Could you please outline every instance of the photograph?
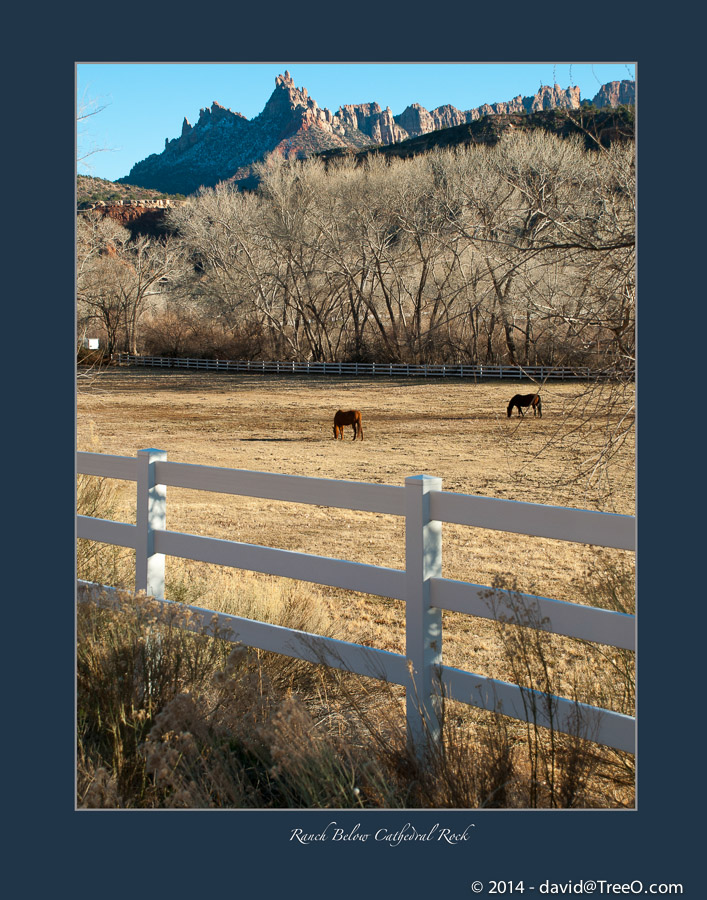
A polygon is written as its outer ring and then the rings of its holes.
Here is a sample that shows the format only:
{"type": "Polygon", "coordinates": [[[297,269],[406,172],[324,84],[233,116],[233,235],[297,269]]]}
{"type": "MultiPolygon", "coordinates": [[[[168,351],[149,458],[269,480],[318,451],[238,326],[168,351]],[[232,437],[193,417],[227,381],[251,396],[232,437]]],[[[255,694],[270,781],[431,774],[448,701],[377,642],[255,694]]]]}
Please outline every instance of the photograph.
{"type": "Polygon", "coordinates": [[[286,65],[77,65],[77,578],[77,804],[78,808],[319,809],[635,808],[635,65],[286,65]],[[237,110],[215,101],[193,114],[186,97],[233,93],[237,110]],[[129,167],[180,116],[181,132],[129,167]],[[382,102],[319,104],[319,86],[327,98],[381,97],[382,102]]]}
{"type": "MultiPolygon", "coordinates": [[[[25,797],[17,831],[17,863],[37,890],[63,885],[118,898],[131,882],[185,896],[196,890],[371,898],[511,894],[691,894],[693,833],[683,813],[701,790],[668,780],[693,691],[679,661],[694,659],[684,613],[668,602],[683,587],[682,488],[658,484],[681,399],[666,377],[670,332],[660,314],[670,306],[665,264],[677,234],[659,249],[656,180],[665,179],[666,135],[655,127],[668,99],[664,71],[621,31],[598,43],[562,25],[511,28],[477,55],[463,30],[418,38],[394,47],[391,9],[365,39],[344,24],[290,30],[280,9],[271,41],[251,9],[242,22],[229,15],[167,46],[156,29],[136,48],[136,36],[79,28],[68,53],[57,49],[60,97],[40,126],[57,152],[47,173],[59,185],[51,205],[66,216],[39,265],[36,242],[27,262],[44,281],[42,329],[62,356],[33,454],[48,440],[54,495],[44,531],[55,536],[45,561],[59,572],[59,603],[45,603],[48,661],[59,688],[45,727],[57,746],[50,759],[31,749],[26,764],[46,766],[47,797],[25,797]],[[33,868],[27,858],[41,846],[47,865],[33,868]],[[197,862],[206,857],[222,871],[208,876],[197,862]]],[[[695,451],[690,444],[673,472],[687,476],[695,451]]],[[[33,173],[51,145],[44,143],[28,155],[33,173]]]]}

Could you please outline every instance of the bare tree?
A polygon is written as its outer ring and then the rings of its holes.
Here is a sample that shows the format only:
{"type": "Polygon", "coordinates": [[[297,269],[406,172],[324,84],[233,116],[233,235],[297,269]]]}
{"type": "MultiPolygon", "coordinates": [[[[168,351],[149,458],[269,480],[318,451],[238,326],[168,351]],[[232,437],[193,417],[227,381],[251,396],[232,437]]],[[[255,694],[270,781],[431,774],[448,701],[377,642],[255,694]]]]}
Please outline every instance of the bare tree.
{"type": "Polygon", "coordinates": [[[101,213],[90,213],[79,216],[77,232],[77,294],[79,317],[82,321],[98,320],[106,332],[108,356],[112,355],[117,348],[122,334],[125,348],[132,353],[137,353],[137,338],[139,321],[153,299],[164,294],[186,269],[186,258],[182,247],[178,242],[168,239],[152,239],[145,236],[133,238],[130,231],[101,213]]]}
{"type": "Polygon", "coordinates": [[[208,309],[237,330],[252,319],[270,331],[272,348],[292,358],[331,358],[349,348],[359,358],[373,346],[388,360],[432,361],[472,346],[474,358],[515,363],[555,362],[632,365],[634,320],[633,237],[633,163],[629,151],[588,152],[579,142],[533,133],[508,137],[494,147],[463,148],[454,152],[440,151],[410,160],[386,160],[373,154],[362,166],[349,159],[325,169],[319,160],[289,164],[274,159],[261,166],[261,188],[257,196],[241,195],[223,186],[203,193],[172,216],[201,269],[198,291],[208,309]]]}
{"type": "Polygon", "coordinates": [[[130,232],[111,219],[98,213],[79,214],[77,225],[77,320],[83,326],[92,321],[96,321],[103,327],[106,337],[106,351],[109,357],[117,347],[118,337],[122,322],[122,303],[116,285],[124,275],[124,266],[120,257],[130,239],[130,232]]]}
{"type": "Polygon", "coordinates": [[[102,103],[95,98],[90,97],[86,91],[77,100],[77,110],[76,115],[77,127],[76,132],[77,164],[89,170],[91,165],[86,161],[98,152],[105,152],[108,148],[96,145],[93,141],[87,122],[107,108],[108,103],[102,103]]]}

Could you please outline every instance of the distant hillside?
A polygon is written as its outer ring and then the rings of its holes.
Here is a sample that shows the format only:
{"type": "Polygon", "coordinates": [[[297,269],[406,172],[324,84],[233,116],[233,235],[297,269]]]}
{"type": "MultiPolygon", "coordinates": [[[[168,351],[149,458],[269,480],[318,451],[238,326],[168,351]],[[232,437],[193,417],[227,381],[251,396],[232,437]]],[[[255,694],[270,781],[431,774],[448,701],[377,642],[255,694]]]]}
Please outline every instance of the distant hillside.
{"type": "MultiPolygon", "coordinates": [[[[335,113],[320,107],[304,88],[297,88],[289,73],[276,77],[274,91],[260,114],[251,120],[214,102],[210,108],[202,108],[195,126],[184,119],[180,137],[165,140],[165,149],[135,164],[128,175],[116,183],[177,194],[192,194],[201,186],[212,186],[227,180],[246,188],[254,188],[253,165],[275,154],[291,161],[319,154],[355,153],[366,148],[397,145],[444,130],[464,127],[500,117],[531,117],[546,111],[582,112],[586,106],[577,87],[543,86],[531,97],[521,97],[464,111],[445,105],[429,112],[418,104],[409,105],[400,115],[394,116],[389,107],[384,110],[376,103],[344,105],[335,113]]],[[[636,85],[632,80],[606,84],[589,103],[598,108],[634,103],[636,85]]],[[[494,128],[486,123],[478,133],[494,128]]]]}
{"type": "Polygon", "coordinates": [[[169,232],[166,215],[168,209],[186,202],[186,198],[181,195],[173,195],[132,185],[125,185],[90,176],[77,175],[77,206],[79,215],[98,213],[129,229],[134,236],[139,235],[160,236],[169,232]]]}
{"type": "Polygon", "coordinates": [[[635,136],[634,108],[630,106],[600,109],[586,106],[578,110],[557,109],[529,114],[500,114],[490,115],[473,122],[435,131],[391,145],[374,147],[355,152],[335,150],[324,152],[318,155],[327,162],[349,154],[361,159],[371,153],[393,158],[408,158],[431,150],[436,147],[444,148],[458,145],[495,144],[503,134],[513,131],[524,132],[540,129],[565,138],[572,134],[581,134],[588,149],[596,148],[599,144],[605,147],[618,140],[633,140],[635,136]]]}
{"type": "Polygon", "coordinates": [[[180,194],[169,194],[162,191],[141,187],[134,185],[115,182],[93,176],[77,175],[77,204],[78,208],[93,206],[98,201],[106,202],[132,200],[143,200],[186,199],[180,194]]]}
{"type": "MultiPolygon", "coordinates": [[[[607,146],[616,140],[633,140],[635,129],[633,106],[599,109],[585,106],[577,110],[556,109],[528,114],[492,114],[473,122],[437,130],[390,145],[370,145],[363,149],[335,148],[316,154],[327,163],[348,156],[361,161],[371,152],[392,158],[408,158],[434,149],[460,145],[495,144],[503,134],[512,131],[520,132],[540,129],[564,137],[573,134],[582,134],[586,147],[607,146]]],[[[77,179],[77,199],[79,211],[98,210],[136,233],[156,235],[165,233],[167,208],[185,203],[185,196],[79,175],[77,179]]],[[[238,175],[228,180],[245,190],[257,190],[258,182],[251,167],[243,167],[238,175]]]]}

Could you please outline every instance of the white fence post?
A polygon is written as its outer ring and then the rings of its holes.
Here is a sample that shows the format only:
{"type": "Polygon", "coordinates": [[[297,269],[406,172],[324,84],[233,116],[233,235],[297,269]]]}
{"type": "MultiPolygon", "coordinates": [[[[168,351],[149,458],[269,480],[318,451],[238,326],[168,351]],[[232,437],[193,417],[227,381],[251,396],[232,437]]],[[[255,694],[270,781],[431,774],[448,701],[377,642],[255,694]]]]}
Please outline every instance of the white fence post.
{"type": "Polygon", "coordinates": [[[138,451],[137,502],[137,515],[136,572],[135,583],[136,591],[143,591],[157,599],[164,599],[165,577],[165,555],[154,552],[154,530],[166,530],[166,486],[155,482],[155,462],[167,460],[167,452],[151,448],[138,451]]]}
{"type": "Polygon", "coordinates": [[[429,492],[442,490],[442,479],[426,475],[405,478],[406,500],[405,508],[406,576],[406,653],[408,668],[408,682],[406,686],[406,707],[408,740],[415,753],[423,756],[428,740],[435,743],[441,736],[439,713],[440,698],[434,686],[442,661],[442,611],[430,605],[430,577],[441,577],[442,563],[442,523],[429,517],[429,492]]]}

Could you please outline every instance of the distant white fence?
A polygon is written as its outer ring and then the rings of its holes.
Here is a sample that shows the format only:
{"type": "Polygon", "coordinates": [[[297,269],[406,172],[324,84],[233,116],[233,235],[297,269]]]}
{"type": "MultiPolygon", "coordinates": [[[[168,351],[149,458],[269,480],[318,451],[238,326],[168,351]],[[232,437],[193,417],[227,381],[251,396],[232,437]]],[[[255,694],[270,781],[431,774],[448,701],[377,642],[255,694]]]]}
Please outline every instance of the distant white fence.
{"type": "MultiPolygon", "coordinates": [[[[135,458],[83,452],[77,453],[77,473],[137,482],[136,525],[78,515],[77,537],[130,548],[136,550],[136,587],[164,603],[165,556],[174,556],[403,600],[405,604],[406,653],[402,655],[191,606],[199,625],[232,629],[232,641],[399,684],[406,688],[408,734],[415,747],[439,736],[438,716],[440,696],[573,734],[580,719],[585,736],[599,743],[633,753],[635,748],[635,719],[630,716],[538,692],[442,664],[442,610],[525,624],[524,612],[533,613],[533,628],[635,651],[635,616],[532,595],[493,591],[494,603],[489,603],[490,587],[442,578],[442,522],[447,522],[508,532],[635,551],[635,517],[443,492],[439,478],[426,475],[411,476],[400,486],[284,475],[170,462],[163,450],[141,449],[135,458]],[[405,570],[390,568],[166,530],[166,490],[167,486],[379,513],[405,517],[405,570]]],[[[94,596],[105,587],[80,581],[80,591],[94,596]]]]}
{"type": "Polygon", "coordinates": [[[599,375],[586,367],[529,366],[495,365],[426,365],[385,363],[309,362],[234,361],[217,359],[175,358],[148,356],[139,356],[118,352],[116,359],[118,363],[141,366],[194,369],[269,374],[278,374],[370,376],[395,376],[441,378],[505,379],[518,380],[529,377],[541,380],[586,380],[599,375]]]}

